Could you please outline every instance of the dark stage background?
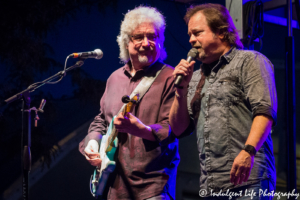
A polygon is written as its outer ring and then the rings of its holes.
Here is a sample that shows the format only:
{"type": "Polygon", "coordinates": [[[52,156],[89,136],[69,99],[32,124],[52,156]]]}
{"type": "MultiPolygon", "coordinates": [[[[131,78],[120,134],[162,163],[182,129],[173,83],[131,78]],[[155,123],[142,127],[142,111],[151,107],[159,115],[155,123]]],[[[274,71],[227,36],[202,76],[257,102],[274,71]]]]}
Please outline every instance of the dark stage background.
{"type": "MultiPolygon", "coordinates": [[[[33,169],[30,175],[30,200],[71,199],[75,200],[84,199],[93,199],[89,193],[88,182],[93,169],[78,151],[78,144],[87,132],[89,123],[99,111],[99,101],[104,90],[106,81],[111,73],[122,66],[119,59],[119,50],[116,40],[124,14],[129,10],[141,4],[157,7],[166,17],[165,46],[168,56],[165,62],[173,66],[177,65],[181,58],[185,58],[191,47],[188,42],[187,27],[183,19],[187,5],[166,0],[130,1],[119,0],[105,1],[82,0],[75,1],[65,0],[16,1],[0,1],[0,8],[1,41],[0,50],[0,98],[1,102],[35,82],[40,81],[63,69],[66,56],[74,52],[84,52],[100,48],[104,54],[102,60],[87,59],[81,68],[70,72],[62,81],[54,85],[46,85],[32,93],[32,106],[38,107],[42,98],[46,99],[45,113],[40,114],[39,128],[32,127],[32,149],[33,169]]],[[[0,199],[21,199],[21,102],[17,101],[9,105],[0,105],[0,195],[0,199]]],[[[287,35],[287,27],[265,22],[262,52],[274,63],[278,98],[278,124],[274,128],[272,134],[276,159],[277,179],[277,191],[285,191],[286,184],[285,179],[285,143],[282,137],[285,133],[285,39],[287,35]]],[[[181,161],[178,171],[176,199],[200,199],[198,194],[199,186],[199,165],[195,134],[193,134],[180,140],[180,151],[181,161]]],[[[300,93],[298,88],[300,73],[300,47],[299,29],[294,29],[295,43],[296,73],[296,100],[300,100],[300,93]]],[[[266,13],[285,17],[285,11],[283,7],[266,13]]],[[[297,150],[297,172],[300,172],[300,151],[297,150]]],[[[201,3],[207,2],[225,4],[225,0],[213,0],[209,1],[197,1],[201,3]]],[[[73,65],[77,59],[69,59],[68,66],[73,65]]],[[[297,131],[297,147],[300,143],[300,138],[297,131]]],[[[255,43],[255,50],[259,50],[259,44],[255,43]]],[[[296,104],[296,113],[299,113],[299,105],[296,104]]],[[[200,68],[198,61],[196,69],[200,68]]],[[[296,123],[300,123],[299,116],[296,123]]]]}

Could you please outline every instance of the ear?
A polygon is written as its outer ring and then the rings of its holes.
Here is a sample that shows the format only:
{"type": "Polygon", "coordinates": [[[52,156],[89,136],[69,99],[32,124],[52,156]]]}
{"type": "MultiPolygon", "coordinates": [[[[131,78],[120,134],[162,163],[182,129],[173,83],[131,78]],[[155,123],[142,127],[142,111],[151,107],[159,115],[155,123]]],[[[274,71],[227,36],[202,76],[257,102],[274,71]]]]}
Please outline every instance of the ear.
{"type": "Polygon", "coordinates": [[[220,40],[223,40],[225,37],[224,32],[222,31],[218,31],[217,36],[220,40]]]}
{"type": "Polygon", "coordinates": [[[219,33],[221,34],[217,34],[217,37],[222,40],[223,40],[225,36],[224,35],[223,33],[219,33]]]}

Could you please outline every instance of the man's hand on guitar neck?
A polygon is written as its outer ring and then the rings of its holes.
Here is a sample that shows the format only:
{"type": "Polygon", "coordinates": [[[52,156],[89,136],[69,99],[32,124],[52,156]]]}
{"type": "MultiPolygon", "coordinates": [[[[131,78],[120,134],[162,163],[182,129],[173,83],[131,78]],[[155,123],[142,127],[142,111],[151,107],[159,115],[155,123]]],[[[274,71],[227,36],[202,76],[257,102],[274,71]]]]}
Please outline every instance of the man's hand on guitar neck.
{"type": "Polygon", "coordinates": [[[124,117],[122,112],[115,118],[114,123],[114,125],[117,131],[120,132],[127,133],[152,141],[156,141],[156,140],[152,132],[152,128],[144,124],[136,117],[130,113],[126,113],[124,117]]]}
{"type": "Polygon", "coordinates": [[[95,140],[90,140],[87,145],[85,149],[84,148],[85,156],[86,158],[91,165],[95,166],[99,166],[101,165],[101,161],[99,151],[98,153],[99,146],[98,142],[95,140]]]}

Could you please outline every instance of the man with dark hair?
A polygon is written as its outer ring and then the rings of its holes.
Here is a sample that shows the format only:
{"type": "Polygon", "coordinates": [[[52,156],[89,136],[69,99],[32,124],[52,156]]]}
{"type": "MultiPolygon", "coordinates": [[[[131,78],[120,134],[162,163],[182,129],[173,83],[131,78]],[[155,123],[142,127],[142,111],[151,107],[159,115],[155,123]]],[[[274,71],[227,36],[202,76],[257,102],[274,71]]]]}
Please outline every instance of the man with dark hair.
{"type": "Polygon", "coordinates": [[[107,199],[117,200],[118,199],[127,200],[131,199],[142,200],[167,200],[175,198],[176,170],[179,163],[178,145],[178,141],[171,133],[168,116],[174,97],[174,80],[172,75],[174,68],[161,62],[166,58],[166,53],[163,45],[164,41],[165,21],[164,17],[156,8],[141,6],[127,12],[121,25],[120,33],[117,40],[120,48],[120,58],[126,64],[117,70],[108,78],[105,91],[100,102],[100,113],[96,116],[89,129],[88,134],[80,144],[79,149],[89,163],[94,166],[100,166],[102,161],[104,162],[105,158],[99,157],[99,143],[106,133],[110,121],[114,119],[113,123],[118,132],[118,147],[116,151],[116,167],[108,183],[108,192],[107,199]],[[125,115],[121,113],[117,115],[123,104],[121,100],[123,95],[130,95],[137,87],[141,90],[147,91],[137,104],[132,112],[125,115]],[[155,82],[149,87],[141,88],[140,85],[146,85],[143,81],[151,79],[155,82]],[[150,78],[155,77],[155,80],[150,78]]]}
{"type": "Polygon", "coordinates": [[[227,9],[223,5],[213,4],[203,4],[188,9],[185,19],[188,25],[188,33],[192,47],[198,49],[197,59],[202,62],[201,68],[193,73],[195,61],[189,63],[182,59],[175,69],[173,76],[184,75],[180,86],[175,91],[175,98],[170,113],[170,125],[176,136],[188,134],[195,129],[199,154],[201,174],[200,179],[200,188],[205,195],[207,199],[250,199],[248,192],[253,191],[252,195],[253,199],[267,199],[273,197],[259,196],[260,191],[271,191],[275,189],[276,177],[271,131],[272,126],[276,124],[277,106],[277,99],[274,76],[274,69],[272,64],[265,56],[258,52],[241,50],[242,46],[235,27],[227,9]],[[213,195],[221,191],[224,195],[228,189],[238,195],[234,196],[218,197],[213,195]]]}

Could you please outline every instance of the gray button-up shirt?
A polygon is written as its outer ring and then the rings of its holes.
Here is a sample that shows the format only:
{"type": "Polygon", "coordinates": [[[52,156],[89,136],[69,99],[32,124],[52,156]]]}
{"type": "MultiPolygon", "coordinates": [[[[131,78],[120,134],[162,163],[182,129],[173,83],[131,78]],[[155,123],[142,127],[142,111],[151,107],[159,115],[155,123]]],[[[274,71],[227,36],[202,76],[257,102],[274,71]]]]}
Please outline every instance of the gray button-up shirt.
{"type": "Polygon", "coordinates": [[[212,65],[208,65],[202,64],[200,70],[195,71],[189,85],[188,100],[188,107],[192,121],[194,122],[197,139],[199,154],[201,174],[200,179],[200,189],[206,189],[209,194],[212,189],[215,192],[254,183],[260,180],[268,178],[275,184],[276,179],[275,160],[274,160],[272,139],[270,133],[254,158],[254,163],[248,182],[235,186],[230,181],[230,173],[234,160],[243,148],[250,132],[252,122],[254,117],[261,114],[269,116],[273,119],[273,126],[276,122],[277,108],[277,97],[274,76],[274,68],[270,61],[263,55],[258,52],[241,50],[232,48],[229,52],[219,58],[220,60],[212,65]],[[201,91],[201,97],[196,101],[191,102],[195,95],[199,95],[196,91],[199,82],[204,73],[206,77],[204,85],[201,91]]]}

